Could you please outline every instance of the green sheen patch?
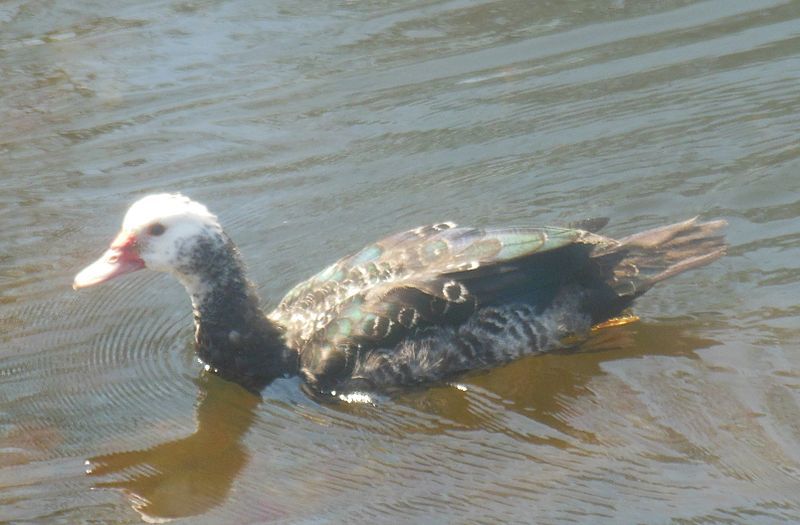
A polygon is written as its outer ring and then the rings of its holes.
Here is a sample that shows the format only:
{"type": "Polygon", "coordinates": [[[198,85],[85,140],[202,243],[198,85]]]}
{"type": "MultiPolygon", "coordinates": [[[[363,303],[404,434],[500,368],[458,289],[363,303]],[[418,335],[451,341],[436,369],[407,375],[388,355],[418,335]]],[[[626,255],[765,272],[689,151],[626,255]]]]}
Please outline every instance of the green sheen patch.
{"type": "Polygon", "coordinates": [[[355,322],[359,322],[364,316],[364,313],[362,309],[362,299],[356,299],[342,311],[342,316],[355,322]]]}
{"type": "Polygon", "coordinates": [[[459,258],[463,258],[471,260],[484,261],[490,260],[496,257],[497,253],[502,249],[503,245],[499,239],[495,238],[485,238],[472,243],[459,254],[459,258]]]}
{"type": "Polygon", "coordinates": [[[497,259],[502,260],[509,260],[521,257],[535,253],[555,249],[573,243],[578,237],[580,233],[574,230],[562,229],[543,229],[538,231],[530,232],[508,233],[500,236],[503,246],[497,255],[497,259]]]}
{"type": "Polygon", "coordinates": [[[382,254],[383,250],[380,246],[376,245],[372,245],[365,248],[358,253],[354,258],[352,262],[353,265],[358,265],[373,261],[379,258],[382,254]]]}
{"type": "Polygon", "coordinates": [[[331,338],[342,337],[348,337],[352,330],[352,324],[350,320],[345,318],[340,318],[335,321],[329,325],[327,332],[331,338]]]}
{"type": "Polygon", "coordinates": [[[532,232],[534,233],[519,234],[511,233],[503,236],[502,240],[503,246],[498,255],[498,259],[512,259],[540,251],[546,243],[546,238],[543,232],[532,232]]]}

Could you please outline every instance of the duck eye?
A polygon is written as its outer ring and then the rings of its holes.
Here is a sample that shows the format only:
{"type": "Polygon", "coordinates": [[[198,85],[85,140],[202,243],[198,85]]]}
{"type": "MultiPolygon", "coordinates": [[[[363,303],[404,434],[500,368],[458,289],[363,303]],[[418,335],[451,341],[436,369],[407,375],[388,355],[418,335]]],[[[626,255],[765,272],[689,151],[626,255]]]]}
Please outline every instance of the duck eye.
{"type": "Polygon", "coordinates": [[[165,232],[166,228],[163,224],[159,223],[154,223],[148,227],[147,231],[149,235],[154,236],[160,236],[165,232]]]}

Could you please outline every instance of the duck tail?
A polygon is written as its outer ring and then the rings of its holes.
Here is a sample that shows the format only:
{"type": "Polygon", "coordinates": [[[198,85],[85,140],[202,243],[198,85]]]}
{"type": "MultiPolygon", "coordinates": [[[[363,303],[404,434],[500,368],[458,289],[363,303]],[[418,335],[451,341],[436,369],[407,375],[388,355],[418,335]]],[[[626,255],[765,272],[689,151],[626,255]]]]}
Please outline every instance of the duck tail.
{"type": "Polygon", "coordinates": [[[610,244],[596,246],[592,256],[604,270],[608,283],[620,299],[628,303],[645,292],[657,283],[685,271],[707,265],[725,254],[727,246],[724,235],[719,231],[728,224],[723,220],[700,222],[696,217],[686,221],[648,230],[625,237],[610,244]]]}

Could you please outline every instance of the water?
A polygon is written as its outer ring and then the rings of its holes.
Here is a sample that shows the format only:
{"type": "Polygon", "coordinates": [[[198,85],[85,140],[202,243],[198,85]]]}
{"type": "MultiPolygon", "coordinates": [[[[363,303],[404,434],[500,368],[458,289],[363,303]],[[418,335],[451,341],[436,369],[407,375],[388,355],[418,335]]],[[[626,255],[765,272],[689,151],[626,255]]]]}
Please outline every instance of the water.
{"type": "Polygon", "coordinates": [[[11,0],[0,5],[0,467],[0,520],[21,523],[133,523],[183,517],[187,523],[446,523],[779,523],[800,521],[800,146],[800,2],[766,0],[525,2],[521,1],[295,2],[27,2],[11,0]],[[637,304],[641,322],[599,333],[580,353],[532,358],[374,405],[322,405],[302,394],[297,380],[280,380],[265,390],[261,401],[214,377],[204,377],[193,355],[191,317],[183,289],[166,276],[143,273],[79,293],[70,290],[71,276],[105,249],[129,204],[144,193],[179,190],[209,205],[239,244],[264,297],[274,304],[291,285],[372,240],[396,230],[447,219],[470,225],[559,224],[590,216],[611,216],[608,234],[620,235],[697,215],[730,221],[728,257],[653,290],[637,304]]]}

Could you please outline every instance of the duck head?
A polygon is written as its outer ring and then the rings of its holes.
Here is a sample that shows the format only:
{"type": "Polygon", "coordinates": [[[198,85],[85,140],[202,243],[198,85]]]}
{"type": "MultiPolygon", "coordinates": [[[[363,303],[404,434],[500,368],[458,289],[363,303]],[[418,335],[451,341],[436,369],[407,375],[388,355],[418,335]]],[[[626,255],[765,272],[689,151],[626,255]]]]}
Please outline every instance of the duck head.
{"type": "Polygon", "coordinates": [[[96,261],[77,274],[72,285],[76,290],[105,282],[119,276],[145,268],[173,274],[188,288],[196,287],[195,279],[196,251],[198,246],[224,244],[225,237],[216,217],[204,206],[180,194],[153,194],[140,199],[131,206],[124,217],[122,228],[107,251],[96,261]]]}

